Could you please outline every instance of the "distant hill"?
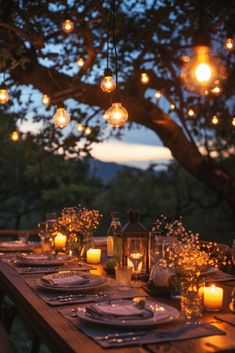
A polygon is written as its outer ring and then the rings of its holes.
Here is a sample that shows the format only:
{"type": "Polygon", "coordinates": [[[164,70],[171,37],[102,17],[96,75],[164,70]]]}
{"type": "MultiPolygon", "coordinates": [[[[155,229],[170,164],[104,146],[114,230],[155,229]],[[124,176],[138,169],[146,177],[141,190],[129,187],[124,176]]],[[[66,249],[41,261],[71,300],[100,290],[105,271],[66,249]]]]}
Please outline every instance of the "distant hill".
{"type": "Polygon", "coordinates": [[[128,168],[132,170],[139,170],[136,168],[130,167],[123,165],[115,163],[109,162],[105,162],[94,159],[89,160],[90,168],[89,172],[90,176],[99,178],[104,181],[108,181],[116,177],[117,173],[124,168],[128,168]]]}

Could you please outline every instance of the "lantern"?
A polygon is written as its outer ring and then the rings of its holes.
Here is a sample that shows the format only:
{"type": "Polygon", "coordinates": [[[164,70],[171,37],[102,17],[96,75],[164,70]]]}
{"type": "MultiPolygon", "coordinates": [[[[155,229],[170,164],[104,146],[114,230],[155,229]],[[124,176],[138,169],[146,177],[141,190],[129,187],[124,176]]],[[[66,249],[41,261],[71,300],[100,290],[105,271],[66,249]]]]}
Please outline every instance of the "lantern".
{"type": "Polygon", "coordinates": [[[138,273],[138,275],[144,275],[149,273],[149,250],[150,236],[148,230],[139,221],[139,212],[136,208],[132,208],[128,211],[129,221],[121,228],[122,246],[122,262],[125,266],[129,265],[134,267],[134,271],[138,273]]]}

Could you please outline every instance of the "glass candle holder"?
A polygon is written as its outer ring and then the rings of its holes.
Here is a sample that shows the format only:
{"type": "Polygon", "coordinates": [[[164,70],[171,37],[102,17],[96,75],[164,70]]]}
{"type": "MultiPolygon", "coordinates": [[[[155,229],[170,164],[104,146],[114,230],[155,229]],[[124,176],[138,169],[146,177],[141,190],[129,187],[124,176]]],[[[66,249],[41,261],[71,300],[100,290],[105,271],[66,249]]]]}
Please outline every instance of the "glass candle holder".
{"type": "Polygon", "coordinates": [[[199,280],[200,279],[194,279],[192,280],[186,280],[181,283],[180,288],[180,297],[181,311],[183,314],[187,322],[200,322],[200,318],[202,317],[203,305],[204,282],[199,280]]]}
{"type": "Polygon", "coordinates": [[[131,286],[131,277],[133,269],[133,267],[123,266],[119,266],[119,265],[115,267],[115,270],[116,280],[118,284],[120,290],[128,290],[131,286]]]}
{"type": "Polygon", "coordinates": [[[222,308],[223,304],[223,289],[214,285],[209,286],[211,287],[205,287],[204,290],[204,306],[207,311],[218,311],[222,308]]]}

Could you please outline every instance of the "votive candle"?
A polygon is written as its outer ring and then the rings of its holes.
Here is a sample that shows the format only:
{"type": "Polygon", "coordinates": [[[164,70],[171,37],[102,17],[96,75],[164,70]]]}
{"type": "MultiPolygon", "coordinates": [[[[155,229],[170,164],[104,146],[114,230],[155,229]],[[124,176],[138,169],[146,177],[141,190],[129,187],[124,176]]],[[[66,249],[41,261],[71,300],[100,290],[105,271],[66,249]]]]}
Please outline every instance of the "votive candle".
{"type": "Polygon", "coordinates": [[[218,311],[222,308],[223,304],[223,289],[219,287],[216,287],[214,284],[209,287],[205,287],[204,290],[204,306],[206,310],[211,311],[218,311]]]}
{"type": "Polygon", "coordinates": [[[101,259],[101,249],[94,249],[92,248],[87,251],[87,263],[95,264],[99,264],[101,259]]]}

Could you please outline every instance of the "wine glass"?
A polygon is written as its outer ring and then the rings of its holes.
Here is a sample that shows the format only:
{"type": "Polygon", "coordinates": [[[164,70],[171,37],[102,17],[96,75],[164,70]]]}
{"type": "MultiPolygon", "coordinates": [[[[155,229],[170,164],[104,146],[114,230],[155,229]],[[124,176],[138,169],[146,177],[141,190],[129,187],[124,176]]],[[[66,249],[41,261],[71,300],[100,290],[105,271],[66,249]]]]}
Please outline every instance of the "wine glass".
{"type": "Polygon", "coordinates": [[[46,229],[47,235],[51,240],[52,244],[53,242],[55,237],[58,229],[58,224],[56,214],[55,212],[51,212],[46,214],[46,229]]]}
{"type": "Polygon", "coordinates": [[[141,272],[142,264],[144,257],[144,249],[143,245],[142,240],[141,238],[131,238],[129,241],[129,259],[133,265],[134,272],[135,276],[135,281],[132,285],[133,287],[137,287],[141,286],[141,283],[137,281],[137,274],[141,272]]]}

